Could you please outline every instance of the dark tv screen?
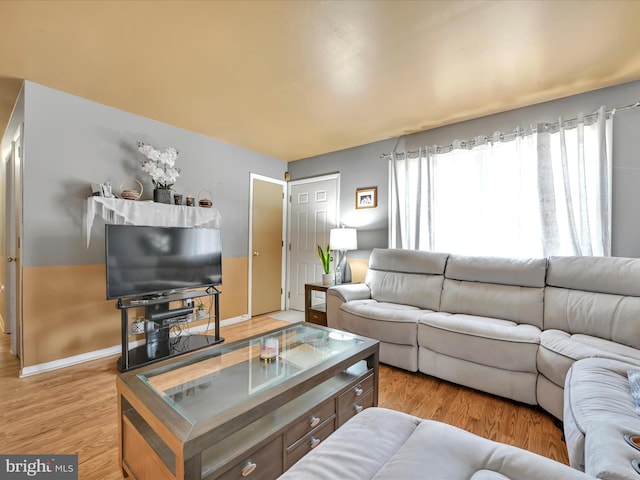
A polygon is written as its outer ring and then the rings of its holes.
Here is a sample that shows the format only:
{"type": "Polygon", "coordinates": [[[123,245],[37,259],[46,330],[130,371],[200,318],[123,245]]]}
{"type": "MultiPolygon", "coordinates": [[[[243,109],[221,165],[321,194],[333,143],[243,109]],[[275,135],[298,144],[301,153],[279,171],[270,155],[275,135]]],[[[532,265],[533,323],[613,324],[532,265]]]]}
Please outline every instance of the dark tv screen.
{"type": "Polygon", "coordinates": [[[107,299],[145,296],[164,295],[175,291],[210,286],[220,285],[222,281],[221,268],[222,251],[221,246],[221,233],[219,229],[118,225],[106,224],[106,281],[107,299]]]}

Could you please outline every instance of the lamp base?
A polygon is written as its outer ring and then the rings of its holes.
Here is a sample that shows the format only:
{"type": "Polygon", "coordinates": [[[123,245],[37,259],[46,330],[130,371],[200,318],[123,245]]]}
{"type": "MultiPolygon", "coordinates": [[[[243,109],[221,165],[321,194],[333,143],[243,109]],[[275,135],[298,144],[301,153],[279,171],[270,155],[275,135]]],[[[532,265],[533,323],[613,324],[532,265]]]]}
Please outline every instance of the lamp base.
{"type": "Polygon", "coordinates": [[[346,256],[346,252],[341,253],[341,258],[338,265],[342,274],[342,283],[352,283],[352,275],[350,267],[346,256]]]}

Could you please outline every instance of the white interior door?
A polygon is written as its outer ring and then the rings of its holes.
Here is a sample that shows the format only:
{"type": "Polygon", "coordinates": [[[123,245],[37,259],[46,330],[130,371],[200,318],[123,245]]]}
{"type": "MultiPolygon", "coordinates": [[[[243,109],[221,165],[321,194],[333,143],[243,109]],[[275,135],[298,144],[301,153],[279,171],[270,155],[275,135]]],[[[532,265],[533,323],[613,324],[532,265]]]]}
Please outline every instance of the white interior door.
{"type": "Polygon", "coordinates": [[[304,283],[321,282],[322,267],[317,254],[317,245],[321,245],[324,250],[329,242],[329,233],[331,228],[335,228],[338,224],[339,186],[339,173],[316,178],[290,182],[289,187],[290,210],[289,245],[289,296],[288,308],[296,310],[304,310],[304,283]]]}

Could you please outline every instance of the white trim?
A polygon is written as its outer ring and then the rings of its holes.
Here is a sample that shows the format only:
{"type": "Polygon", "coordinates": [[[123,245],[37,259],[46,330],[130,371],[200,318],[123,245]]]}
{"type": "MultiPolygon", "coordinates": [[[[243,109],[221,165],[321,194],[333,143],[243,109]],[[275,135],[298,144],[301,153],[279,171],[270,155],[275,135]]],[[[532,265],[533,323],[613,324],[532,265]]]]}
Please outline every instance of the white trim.
{"type": "MultiPolygon", "coordinates": [[[[47,372],[114,355],[120,354],[122,350],[121,344],[110,347],[69,357],[22,368],[19,377],[21,378],[47,372]]],[[[226,326],[241,322],[249,319],[250,315],[246,314],[241,316],[227,319],[220,322],[220,326],[226,326]]],[[[204,324],[184,329],[191,333],[207,331],[207,326],[211,330],[211,325],[204,324]]],[[[144,344],[144,340],[138,340],[129,343],[129,348],[144,344]]]]}
{"type": "Polygon", "coordinates": [[[291,185],[297,185],[309,183],[313,183],[323,181],[336,179],[340,180],[340,173],[332,173],[334,174],[329,174],[312,177],[308,177],[303,179],[297,180],[293,180],[289,182],[288,181],[289,189],[291,185]]]}
{"type": "Polygon", "coordinates": [[[388,195],[388,217],[387,221],[388,235],[388,248],[395,248],[395,244],[394,244],[396,236],[395,233],[395,228],[396,222],[394,221],[394,217],[395,213],[393,209],[394,205],[394,197],[393,180],[392,176],[394,173],[393,171],[392,160],[388,160],[388,183],[387,187],[388,195]]]}
{"type": "Polygon", "coordinates": [[[97,359],[116,354],[121,353],[121,345],[115,346],[66,358],[31,366],[26,366],[22,368],[19,377],[21,378],[62,368],[97,359]]]}

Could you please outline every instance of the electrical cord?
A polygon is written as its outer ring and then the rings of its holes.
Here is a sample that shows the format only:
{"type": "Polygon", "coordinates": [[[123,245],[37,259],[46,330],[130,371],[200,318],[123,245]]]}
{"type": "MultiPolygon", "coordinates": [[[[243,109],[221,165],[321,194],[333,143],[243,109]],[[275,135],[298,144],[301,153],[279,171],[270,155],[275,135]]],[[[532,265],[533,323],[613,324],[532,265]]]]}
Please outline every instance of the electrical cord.
{"type": "MultiPolygon", "coordinates": [[[[189,328],[187,316],[172,324],[169,328],[169,345],[172,350],[176,352],[186,352],[191,350],[188,347],[188,340],[185,338],[193,335],[189,328]]],[[[208,287],[206,290],[210,301],[208,306],[207,315],[208,316],[205,332],[205,336],[211,327],[212,310],[214,303],[214,294],[218,294],[220,292],[214,287],[208,287]]],[[[209,343],[209,339],[207,337],[207,343],[209,343]]]]}
{"type": "Polygon", "coordinates": [[[209,299],[210,301],[208,310],[207,315],[208,313],[208,319],[205,334],[207,334],[210,328],[211,318],[211,311],[213,304],[213,295],[211,291],[207,290],[209,294],[209,299]]]}

